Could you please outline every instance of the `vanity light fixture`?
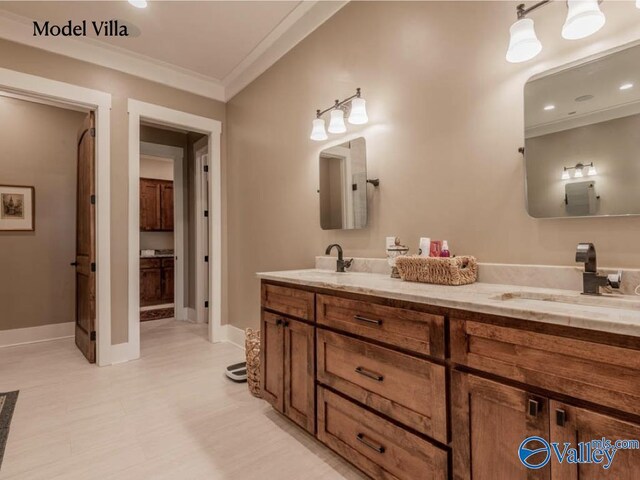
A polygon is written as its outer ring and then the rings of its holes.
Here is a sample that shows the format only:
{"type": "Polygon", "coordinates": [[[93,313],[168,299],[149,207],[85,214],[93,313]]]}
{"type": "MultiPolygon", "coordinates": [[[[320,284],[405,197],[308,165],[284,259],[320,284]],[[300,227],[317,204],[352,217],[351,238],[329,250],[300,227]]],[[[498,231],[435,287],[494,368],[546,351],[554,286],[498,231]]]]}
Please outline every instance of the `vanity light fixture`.
{"type": "Polygon", "coordinates": [[[360,125],[368,123],[368,118],[366,110],[366,102],[361,96],[361,88],[356,88],[356,94],[341,101],[335,100],[334,105],[324,110],[316,110],[316,118],[313,122],[312,131],[310,137],[311,140],[322,141],[328,138],[325,128],[325,120],[321,117],[330,111],[330,119],[328,129],[329,133],[337,134],[346,132],[347,128],[344,120],[345,114],[348,114],[348,122],[355,125],[360,125]]]}
{"type": "Polygon", "coordinates": [[[128,3],[137,8],[142,9],[147,7],[148,3],[146,0],[128,0],[128,3]]]}
{"type": "MultiPolygon", "coordinates": [[[[541,7],[551,3],[551,0],[542,0],[527,8],[524,4],[520,4],[516,7],[517,15],[517,20],[510,28],[510,41],[506,56],[507,62],[518,63],[532,59],[542,51],[542,45],[535,33],[533,19],[526,18],[528,14],[541,7]]],[[[600,30],[606,22],[606,18],[599,6],[602,0],[567,0],[568,13],[562,29],[563,38],[572,40],[585,38],[600,30]]],[[[636,4],[640,9],[640,0],[636,0],[636,4]]]]}
{"type": "Polygon", "coordinates": [[[593,176],[597,175],[597,171],[592,161],[591,163],[587,164],[578,163],[574,166],[567,167],[563,167],[563,172],[561,178],[563,180],[567,180],[571,179],[570,171],[574,170],[573,171],[573,178],[580,178],[584,177],[584,169],[587,168],[587,176],[593,176]]]}

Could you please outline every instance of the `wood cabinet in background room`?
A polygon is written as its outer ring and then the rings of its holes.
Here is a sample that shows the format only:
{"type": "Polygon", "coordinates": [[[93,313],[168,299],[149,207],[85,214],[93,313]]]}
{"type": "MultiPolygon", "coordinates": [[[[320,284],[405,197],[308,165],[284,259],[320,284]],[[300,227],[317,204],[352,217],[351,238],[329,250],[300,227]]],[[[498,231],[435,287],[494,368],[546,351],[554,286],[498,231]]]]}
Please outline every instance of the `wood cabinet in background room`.
{"type": "Polygon", "coordinates": [[[140,306],[148,306],[173,303],[174,299],[174,258],[142,258],[140,261],[140,306]]]}
{"type": "Polygon", "coordinates": [[[173,188],[173,182],[169,181],[154,179],[140,178],[140,231],[174,231],[174,211],[173,188]]]}

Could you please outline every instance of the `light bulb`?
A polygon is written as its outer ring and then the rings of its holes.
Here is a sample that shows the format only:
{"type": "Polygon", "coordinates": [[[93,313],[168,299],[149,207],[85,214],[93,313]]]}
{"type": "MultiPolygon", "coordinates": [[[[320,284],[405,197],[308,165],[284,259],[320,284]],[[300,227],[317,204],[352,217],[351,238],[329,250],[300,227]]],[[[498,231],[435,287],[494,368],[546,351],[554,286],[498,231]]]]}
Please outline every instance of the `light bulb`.
{"type": "Polygon", "coordinates": [[[568,11],[566,20],[562,29],[562,37],[566,39],[582,39],[598,31],[604,26],[606,19],[599,7],[598,0],[568,0],[568,11]]]}
{"type": "Polygon", "coordinates": [[[325,130],[325,124],[324,120],[320,118],[316,118],[312,123],[313,127],[311,132],[310,139],[316,141],[321,141],[329,139],[325,130]]]}
{"type": "Polygon", "coordinates": [[[368,122],[368,118],[366,110],[366,102],[364,98],[356,97],[351,102],[351,111],[348,119],[349,123],[357,125],[365,124],[368,122]]]}
{"type": "Polygon", "coordinates": [[[145,0],[128,0],[129,3],[133,6],[140,9],[148,7],[147,6],[147,1],[145,0]]]}
{"type": "Polygon", "coordinates": [[[338,133],[342,133],[346,132],[346,126],[344,120],[344,111],[338,108],[331,111],[331,116],[329,125],[328,132],[336,134],[338,133]]]}
{"type": "Polygon", "coordinates": [[[531,59],[538,55],[542,50],[542,46],[536,35],[534,27],[534,23],[532,19],[524,18],[515,22],[510,28],[510,40],[508,50],[506,56],[506,60],[511,63],[520,63],[531,59]]]}
{"type": "Polygon", "coordinates": [[[597,175],[597,171],[594,165],[590,165],[587,174],[589,176],[593,176],[597,175]]]}
{"type": "Polygon", "coordinates": [[[565,168],[563,171],[561,179],[564,180],[568,180],[570,179],[570,175],[568,170],[565,168]]]}
{"type": "Polygon", "coordinates": [[[582,178],[583,176],[583,174],[582,167],[577,167],[575,170],[574,174],[574,178],[582,178]]]}

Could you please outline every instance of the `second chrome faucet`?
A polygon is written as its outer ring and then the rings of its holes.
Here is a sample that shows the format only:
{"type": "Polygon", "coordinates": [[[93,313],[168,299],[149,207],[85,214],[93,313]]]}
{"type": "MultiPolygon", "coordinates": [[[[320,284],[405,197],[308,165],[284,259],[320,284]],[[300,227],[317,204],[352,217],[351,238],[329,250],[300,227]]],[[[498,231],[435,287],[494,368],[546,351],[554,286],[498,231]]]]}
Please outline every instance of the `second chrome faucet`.
{"type": "Polygon", "coordinates": [[[344,273],[346,268],[350,268],[353,262],[353,259],[348,260],[344,260],[343,255],[343,251],[342,247],[338,244],[332,244],[327,247],[325,254],[330,256],[332,248],[336,248],[338,252],[338,257],[336,267],[336,272],[344,273]]]}

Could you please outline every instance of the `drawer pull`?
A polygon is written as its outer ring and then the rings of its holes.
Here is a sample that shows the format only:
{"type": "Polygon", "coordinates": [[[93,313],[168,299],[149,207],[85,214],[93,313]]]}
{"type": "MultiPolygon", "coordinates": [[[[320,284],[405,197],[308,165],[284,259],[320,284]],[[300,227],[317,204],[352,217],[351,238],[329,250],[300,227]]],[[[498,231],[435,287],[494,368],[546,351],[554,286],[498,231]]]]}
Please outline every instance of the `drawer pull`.
{"type": "Polygon", "coordinates": [[[378,445],[373,444],[366,440],[365,436],[363,433],[359,433],[356,435],[356,439],[367,447],[381,454],[385,453],[385,449],[386,450],[384,446],[378,445]]]}
{"type": "Polygon", "coordinates": [[[382,324],[382,320],[373,319],[369,319],[365,317],[363,317],[359,315],[355,315],[354,318],[355,320],[371,324],[376,324],[374,325],[381,326],[382,324]]]}
{"type": "Polygon", "coordinates": [[[379,382],[383,382],[384,378],[383,376],[373,372],[367,370],[360,366],[355,368],[355,371],[360,374],[366,377],[370,378],[379,382]]]}
{"type": "Polygon", "coordinates": [[[565,410],[561,409],[557,409],[556,412],[556,424],[559,426],[564,427],[566,422],[566,414],[565,410]]]}

